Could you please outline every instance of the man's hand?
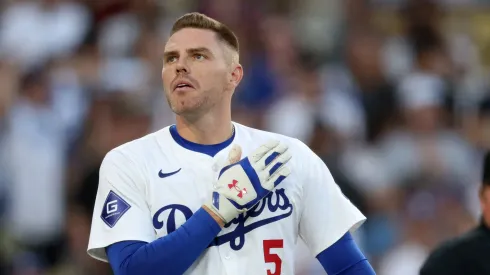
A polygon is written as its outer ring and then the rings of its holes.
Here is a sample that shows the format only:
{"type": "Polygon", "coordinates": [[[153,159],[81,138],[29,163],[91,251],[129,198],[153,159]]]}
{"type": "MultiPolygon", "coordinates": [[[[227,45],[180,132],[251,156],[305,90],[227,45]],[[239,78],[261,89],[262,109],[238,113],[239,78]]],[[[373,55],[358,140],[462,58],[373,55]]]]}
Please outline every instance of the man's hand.
{"type": "Polygon", "coordinates": [[[292,158],[289,152],[287,146],[276,141],[271,141],[259,147],[255,152],[254,152],[247,157],[235,163],[240,158],[241,152],[241,147],[235,147],[230,151],[229,160],[231,164],[223,168],[220,173],[216,189],[213,193],[211,201],[206,204],[207,209],[213,212],[218,216],[226,223],[230,222],[235,217],[251,208],[263,198],[269,194],[272,190],[290,174],[290,169],[284,165],[292,158]]]}

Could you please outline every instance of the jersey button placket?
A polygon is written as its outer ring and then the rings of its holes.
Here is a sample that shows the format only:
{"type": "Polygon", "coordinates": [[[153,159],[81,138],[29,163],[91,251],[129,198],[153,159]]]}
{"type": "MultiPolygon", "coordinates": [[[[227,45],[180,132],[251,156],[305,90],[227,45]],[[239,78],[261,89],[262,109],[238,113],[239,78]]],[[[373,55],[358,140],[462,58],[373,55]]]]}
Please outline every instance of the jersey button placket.
{"type": "MultiPolygon", "coordinates": [[[[222,259],[224,269],[226,270],[227,274],[237,274],[237,268],[238,268],[236,260],[235,262],[235,257],[229,246],[229,244],[224,244],[219,247],[219,251],[222,259]]],[[[249,273],[244,273],[247,274],[249,273]]]]}
{"type": "Polygon", "coordinates": [[[231,252],[229,246],[230,245],[222,245],[220,246],[219,247],[219,252],[222,258],[223,259],[228,261],[232,258],[231,256],[231,252]]]}
{"type": "Polygon", "coordinates": [[[213,184],[213,187],[216,191],[217,187],[217,182],[219,174],[220,171],[222,166],[220,163],[222,162],[222,158],[216,157],[214,160],[214,162],[211,168],[214,173],[214,177],[215,181],[213,184]]]}

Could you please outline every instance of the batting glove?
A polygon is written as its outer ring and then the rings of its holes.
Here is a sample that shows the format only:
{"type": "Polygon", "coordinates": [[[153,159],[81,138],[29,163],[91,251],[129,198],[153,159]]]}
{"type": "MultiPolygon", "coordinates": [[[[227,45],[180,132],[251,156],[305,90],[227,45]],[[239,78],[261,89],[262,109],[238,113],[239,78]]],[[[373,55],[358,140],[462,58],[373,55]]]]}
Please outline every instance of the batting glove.
{"type": "MultiPolygon", "coordinates": [[[[271,141],[259,147],[255,152],[254,152],[247,157],[235,163],[224,167],[220,172],[216,189],[213,193],[211,201],[206,204],[207,207],[221,218],[227,224],[241,213],[245,212],[251,208],[267,195],[290,174],[290,170],[285,164],[291,159],[291,155],[288,150],[287,146],[276,141],[271,141]]],[[[230,152],[229,160],[237,159],[237,154],[241,154],[241,148],[234,147],[230,152]]]]}

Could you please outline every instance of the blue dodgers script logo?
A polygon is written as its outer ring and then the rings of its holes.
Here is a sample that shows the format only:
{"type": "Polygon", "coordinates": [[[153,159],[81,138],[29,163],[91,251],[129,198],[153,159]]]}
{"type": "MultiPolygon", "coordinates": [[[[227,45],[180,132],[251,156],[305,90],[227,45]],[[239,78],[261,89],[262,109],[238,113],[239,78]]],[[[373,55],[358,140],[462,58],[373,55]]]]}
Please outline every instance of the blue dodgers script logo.
{"type": "Polygon", "coordinates": [[[125,200],[112,191],[110,191],[105,201],[101,216],[101,219],[111,228],[113,228],[117,222],[131,207],[125,200]]]}
{"type": "Polygon", "coordinates": [[[168,210],[170,211],[167,221],[167,227],[166,229],[168,234],[176,230],[177,226],[175,215],[176,210],[177,211],[181,212],[184,216],[186,221],[193,215],[193,213],[188,207],[181,205],[175,204],[174,204],[163,207],[156,212],[153,218],[153,225],[155,229],[159,229],[163,228],[164,223],[157,218],[164,212],[168,210]]]}
{"type": "MultiPolygon", "coordinates": [[[[245,235],[249,232],[255,229],[286,218],[292,214],[293,206],[290,202],[286,194],[284,189],[276,189],[276,191],[271,193],[263,199],[260,202],[245,213],[240,215],[224,226],[228,228],[234,224],[237,225],[233,231],[215,238],[209,246],[217,246],[230,242],[230,247],[234,250],[240,250],[245,244],[245,235]],[[255,218],[260,216],[266,207],[271,213],[275,213],[279,210],[282,210],[280,215],[256,221],[247,225],[244,223],[250,218],[255,218]],[[273,200],[273,195],[276,198],[273,200]]],[[[176,216],[176,212],[180,212],[184,216],[186,221],[193,215],[192,211],[184,205],[173,204],[164,207],[158,210],[153,217],[153,225],[155,229],[160,229],[164,227],[164,222],[159,220],[159,216],[166,211],[170,211],[169,215],[166,222],[166,228],[168,234],[176,230],[177,226],[176,216]]]]}

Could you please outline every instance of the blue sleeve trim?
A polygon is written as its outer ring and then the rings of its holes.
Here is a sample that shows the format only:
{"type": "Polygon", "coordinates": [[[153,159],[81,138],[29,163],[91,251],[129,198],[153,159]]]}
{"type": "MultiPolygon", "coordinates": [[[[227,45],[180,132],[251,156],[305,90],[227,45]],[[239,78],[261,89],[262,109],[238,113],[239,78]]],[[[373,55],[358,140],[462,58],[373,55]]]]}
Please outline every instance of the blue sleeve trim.
{"type": "Polygon", "coordinates": [[[316,256],[317,258],[325,270],[330,275],[374,275],[375,273],[373,269],[354,241],[350,233],[347,233],[335,243],[316,256]]]}
{"type": "Polygon", "coordinates": [[[166,275],[183,274],[206,249],[208,246],[221,230],[219,225],[205,210],[201,208],[185,223],[175,231],[168,235],[149,243],[138,241],[124,241],[113,244],[106,248],[106,252],[111,266],[116,275],[162,274],[166,275]]]}

